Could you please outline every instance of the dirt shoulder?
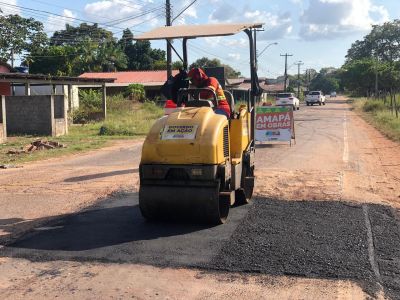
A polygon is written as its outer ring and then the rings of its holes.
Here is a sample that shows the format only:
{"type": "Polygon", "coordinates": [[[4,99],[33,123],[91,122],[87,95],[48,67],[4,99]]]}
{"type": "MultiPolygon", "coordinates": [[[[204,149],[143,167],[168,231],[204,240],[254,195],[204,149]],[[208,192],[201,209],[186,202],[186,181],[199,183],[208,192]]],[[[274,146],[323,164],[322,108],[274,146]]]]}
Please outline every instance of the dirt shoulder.
{"type": "Polygon", "coordinates": [[[11,269],[8,263],[0,261],[0,288],[3,299],[18,299],[27,298],[34,299],[55,298],[59,297],[63,299],[125,299],[129,298],[136,299],[245,299],[364,299],[365,295],[360,287],[348,280],[325,280],[294,278],[283,276],[274,276],[228,273],[209,273],[201,271],[184,269],[158,268],[143,265],[86,263],[86,264],[70,262],[57,261],[50,263],[36,263],[34,271],[27,275],[26,270],[32,267],[31,263],[24,261],[14,264],[11,269]],[[7,275],[11,271],[14,276],[12,281],[7,275]]]}
{"type": "Polygon", "coordinates": [[[74,212],[91,205],[98,200],[115,191],[134,188],[137,183],[137,168],[140,157],[134,154],[140,151],[142,140],[116,142],[113,146],[90,152],[25,164],[23,168],[0,170],[0,241],[6,242],[30,228],[46,222],[51,218],[74,212]]]}
{"type": "Polygon", "coordinates": [[[256,195],[285,200],[337,200],[364,203],[378,203],[400,208],[400,144],[389,140],[352,110],[350,105],[346,103],[347,98],[341,97],[328,102],[325,108],[312,107],[295,115],[295,124],[298,138],[296,146],[290,147],[285,145],[270,147],[261,144],[255,155],[262,163],[257,166],[256,171],[257,178],[256,195]]]}

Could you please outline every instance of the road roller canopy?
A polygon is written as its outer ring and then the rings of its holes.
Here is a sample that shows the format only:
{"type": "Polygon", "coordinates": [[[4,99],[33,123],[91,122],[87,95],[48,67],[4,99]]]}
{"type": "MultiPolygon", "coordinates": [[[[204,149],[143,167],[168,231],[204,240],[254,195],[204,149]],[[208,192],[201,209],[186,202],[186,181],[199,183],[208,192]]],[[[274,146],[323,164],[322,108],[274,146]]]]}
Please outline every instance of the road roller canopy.
{"type": "Polygon", "coordinates": [[[186,25],[170,26],[160,27],[148,32],[138,36],[134,37],[135,40],[150,40],[167,39],[188,38],[186,39],[201,37],[226,36],[233,35],[245,30],[258,28],[262,27],[263,23],[230,23],[228,24],[214,24],[192,25],[186,25]]]}
{"type": "Polygon", "coordinates": [[[249,59],[251,82],[251,87],[249,91],[251,96],[248,102],[248,108],[252,115],[251,122],[251,147],[254,147],[255,109],[256,97],[260,96],[263,90],[260,88],[257,73],[256,35],[263,26],[263,23],[229,23],[227,24],[214,24],[192,25],[184,25],[160,27],[138,36],[134,37],[135,40],[158,40],[165,39],[180,59],[182,60],[184,69],[188,68],[187,40],[194,39],[200,37],[206,37],[229,36],[242,32],[246,33],[249,39],[249,59]],[[183,59],[169,41],[173,39],[182,39],[183,59]]]}

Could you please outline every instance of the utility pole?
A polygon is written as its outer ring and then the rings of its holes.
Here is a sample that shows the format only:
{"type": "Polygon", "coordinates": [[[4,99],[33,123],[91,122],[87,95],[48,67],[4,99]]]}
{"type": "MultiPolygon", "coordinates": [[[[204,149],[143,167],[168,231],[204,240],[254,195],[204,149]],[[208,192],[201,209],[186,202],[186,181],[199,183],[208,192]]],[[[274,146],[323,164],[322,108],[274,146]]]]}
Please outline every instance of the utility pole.
{"type": "Polygon", "coordinates": [[[308,90],[308,69],[306,69],[306,82],[307,92],[308,90]]]}
{"type": "Polygon", "coordinates": [[[11,58],[11,67],[14,67],[14,48],[11,48],[11,56],[10,54],[11,58]]]}
{"type": "Polygon", "coordinates": [[[288,78],[287,71],[287,57],[290,56],[294,56],[291,54],[285,53],[287,54],[282,55],[282,54],[279,56],[284,56],[285,58],[285,66],[284,81],[284,92],[286,92],[287,86],[287,76],[288,78]]]}
{"type": "MultiPolygon", "coordinates": [[[[167,80],[171,75],[172,77],[172,54],[170,40],[167,40],[167,80]]],[[[166,26],[171,26],[171,9],[170,0],[166,0],[166,26]]]]}
{"type": "Polygon", "coordinates": [[[377,59],[375,56],[375,62],[374,60],[375,69],[374,67],[375,71],[375,99],[378,99],[378,78],[377,63],[377,59]]]}
{"type": "Polygon", "coordinates": [[[297,61],[299,62],[295,63],[296,65],[297,63],[298,69],[297,84],[298,88],[297,95],[298,98],[300,98],[300,66],[304,64],[302,61],[297,61]]]}

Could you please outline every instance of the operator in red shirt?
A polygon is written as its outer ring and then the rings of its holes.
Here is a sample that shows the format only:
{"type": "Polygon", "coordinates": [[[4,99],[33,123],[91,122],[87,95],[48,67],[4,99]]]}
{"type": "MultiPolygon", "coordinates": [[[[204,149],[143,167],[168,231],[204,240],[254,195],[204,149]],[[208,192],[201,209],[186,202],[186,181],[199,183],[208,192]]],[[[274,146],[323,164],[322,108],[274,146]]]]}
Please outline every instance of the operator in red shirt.
{"type": "MultiPolygon", "coordinates": [[[[228,119],[231,113],[230,108],[222,88],[217,79],[213,77],[208,77],[205,73],[201,68],[192,68],[188,73],[188,77],[192,84],[198,88],[208,88],[212,89],[215,93],[217,97],[217,101],[218,105],[216,109],[215,108],[215,113],[225,115],[228,119]]],[[[200,92],[200,99],[212,100],[213,96],[211,92],[207,91],[200,92]]]]}

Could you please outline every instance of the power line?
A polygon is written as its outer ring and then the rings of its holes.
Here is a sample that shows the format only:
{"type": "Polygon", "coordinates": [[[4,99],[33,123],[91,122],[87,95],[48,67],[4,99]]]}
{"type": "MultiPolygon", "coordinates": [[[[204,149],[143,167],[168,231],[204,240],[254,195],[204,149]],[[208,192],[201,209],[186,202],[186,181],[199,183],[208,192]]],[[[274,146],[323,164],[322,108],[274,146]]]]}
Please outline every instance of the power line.
{"type": "Polygon", "coordinates": [[[90,23],[97,24],[107,27],[112,27],[120,29],[124,29],[123,28],[111,25],[107,25],[107,24],[90,21],[79,18],[72,17],[68,16],[64,16],[56,13],[52,13],[47,11],[30,8],[17,5],[9,4],[4,2],[0,2],[0,4],[6,5],[7,6],[29,11],[39,13],[43,13],[63,18],[82,22],[86,23],[90,23]]]}
{"type": "Polygon", "coordinates": [[[160,6],[160,7],[152,9],[152,10],[145,11],[137,15],[132,16],[119,19],[118,19],[104,23],[105,24],[108,26],[111,26],[125,22],[130,21],[137,18],[144,16],[148,14],[153,13],[157,11],[165,9],[164,8],[164,6],[160,6]]]}
{"type": "Polygon", "coordinates": [[[191,3],[181,10],[181,11],[177,16],[173,18],[171,22],[175,21],[178,17],[182,15],[188,8],[194,4],[197,0],[192,1],[191,3]]]}

